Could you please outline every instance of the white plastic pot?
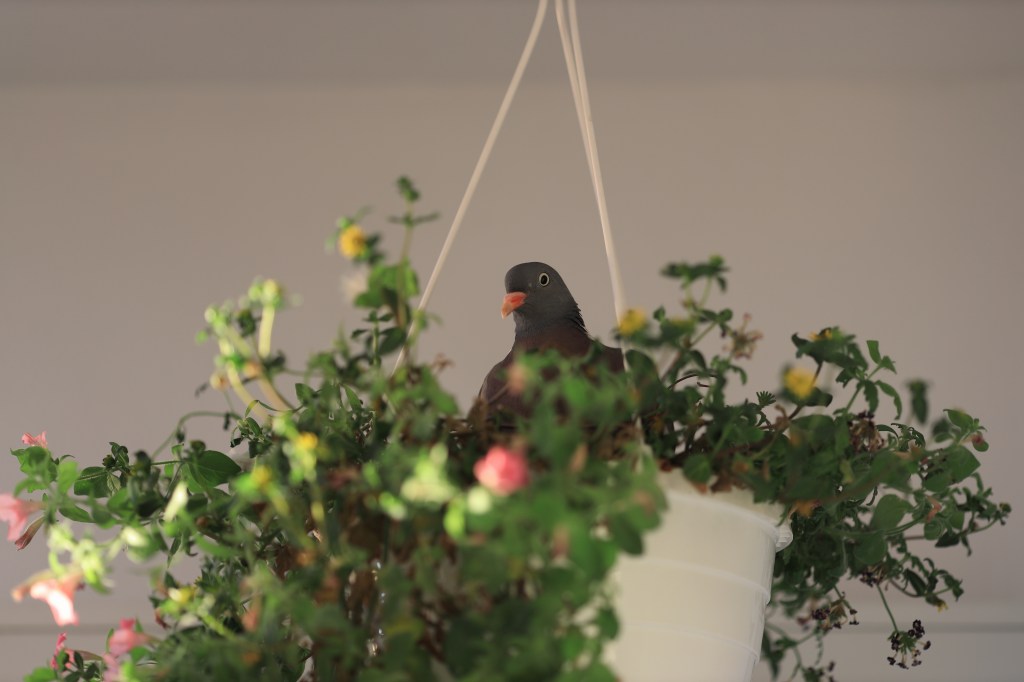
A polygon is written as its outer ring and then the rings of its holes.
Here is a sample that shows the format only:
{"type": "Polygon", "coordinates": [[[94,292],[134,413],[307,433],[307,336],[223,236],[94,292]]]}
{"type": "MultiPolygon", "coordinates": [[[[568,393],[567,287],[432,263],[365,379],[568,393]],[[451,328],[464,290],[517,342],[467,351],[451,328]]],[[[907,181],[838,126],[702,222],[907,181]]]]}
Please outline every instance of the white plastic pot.
{"type": "Polygon", "coordinates": [[[620,634],[607,658],[624,682],[748,682],[759,656],[765,609],[769,599],[775,553],[788,545],[793,538],[789,524],[778,524],[783,510],[779,505],[755,504],[749,491],[702,494],[677,472],[660,476],[669,503],[660,527],[645,537],[645,555],[621,558],[617,573],[620,634]]]}

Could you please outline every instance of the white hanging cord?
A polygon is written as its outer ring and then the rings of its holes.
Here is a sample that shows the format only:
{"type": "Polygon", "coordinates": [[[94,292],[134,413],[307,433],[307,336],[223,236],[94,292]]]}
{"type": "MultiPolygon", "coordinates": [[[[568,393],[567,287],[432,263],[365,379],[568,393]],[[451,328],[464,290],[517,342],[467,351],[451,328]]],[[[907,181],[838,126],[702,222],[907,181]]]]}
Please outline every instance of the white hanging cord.
{"type": "MultiPolygon", "coordinates": [[[[547,11],[548,0],[539,0],[537,12],[523,51],[478,160],[432,272],[424,289],[416,311],[421,313],[426,307],[464,218],[466,211],[479,182],[481,176],[531,56],[547,11]]],[[[392,373],[404,362],[408,347],[407,342],[401,350],[392,373]]]]}
{"type": "Polygon", "coordinates": [[[569,25],[567,30],[565,19],[565,0],[555,0],[556,16],[582,135],[599,213],[612,287],[617,321],[621,322],[626,314],[626,299],[610,226],[594,130],[580,40],[575,0],[568,0],[569,25]]]}

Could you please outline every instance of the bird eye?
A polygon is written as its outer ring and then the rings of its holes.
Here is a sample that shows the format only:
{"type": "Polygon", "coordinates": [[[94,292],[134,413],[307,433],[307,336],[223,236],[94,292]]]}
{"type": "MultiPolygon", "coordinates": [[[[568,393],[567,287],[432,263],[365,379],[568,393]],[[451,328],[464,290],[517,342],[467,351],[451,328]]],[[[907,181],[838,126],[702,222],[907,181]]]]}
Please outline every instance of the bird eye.
{"type": "Polygon", "coordinates": [[[545,271],[539,275],[538,283],[539,281],[540,286],[545,287],[550,283],[550,276],[545,271]]]}

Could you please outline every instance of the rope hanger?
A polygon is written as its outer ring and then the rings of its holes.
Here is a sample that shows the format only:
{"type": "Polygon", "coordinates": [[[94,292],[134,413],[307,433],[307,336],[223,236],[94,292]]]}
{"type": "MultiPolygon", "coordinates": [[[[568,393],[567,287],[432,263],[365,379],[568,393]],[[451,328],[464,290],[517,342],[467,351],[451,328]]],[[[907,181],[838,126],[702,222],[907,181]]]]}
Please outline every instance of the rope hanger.
{"type": "MultiPolygon", "coordinates": [[[[555,0],[555,14],[588,165],[599,214],[612,288],[616,319],[621,321],[626,312],[625,295],[611,230],[597,149],[581,46],[575,0],[555,0]]],[[[466,212],[521,81],[547,14],[548,0],[539,0],[537,11],[524,48],[449,230],[440,253],[417,306],[417,313],[425,310],[464,218],[466,212]]],[[[407,346],[403,346],[395,365],[395,370],[402,365],[407,353],[407,346]]]]}

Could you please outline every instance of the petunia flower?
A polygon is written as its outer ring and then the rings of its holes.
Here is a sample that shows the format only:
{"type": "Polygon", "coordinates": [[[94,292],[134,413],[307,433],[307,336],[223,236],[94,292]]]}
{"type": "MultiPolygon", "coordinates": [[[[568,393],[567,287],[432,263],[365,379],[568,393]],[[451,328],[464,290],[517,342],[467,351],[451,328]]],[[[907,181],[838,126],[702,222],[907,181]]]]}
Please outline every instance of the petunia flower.
{"type": "Polygon", "coordinates": [[[42,431],[38,436],[32,436],[29,432],[24,433],[21,440],[24,445],[29,446],[36,446],[46,448],[48,448],[46,436],[46,431],[42,431]]]}
{"type": "Polygon", "coordinates": [[[19,551],[25,548],[32,540],[38,531],[42,526],[44,522],[44,517],[40,517],[31,524],[28,527],[15,541],[15,546],[19,551]]]}
{"type": "Polygon", "coordinates": [[[60,578],[53,577],[52,573],[47,571],[13,589],[11,593],[14,600],[20,602],[26,593],[33,598],[46,602],[50,606],[56,625],[77,625],[79,621],[73,602],[74,593],[82,586],[81,575],[77,573],[72,573],[60,578]]]}
{"type": "Polygon", "coordinates": [[[494,446],[474,466],[474,474],[483,486],[498,495],[507,495],[525,486],[529,480],[529,472],[526,458],[522,453],[499,446],[494,446]]]}
{"type": "Polygon", "coordinates": [[[134,648],[146,644],[151,638],[143,633],[135,630],[136,623],[136,619],[121,619],[119,627],[111,636],[108,644],[110,653],[115,657],[119,657],[131,651],[134,648]]]}
{"type": "MultiPolygon", "coordinates": [[[[66,651],[70,659],[73,654],[73,651],[65,648],[65,644],[67,637],[67,633],[60,633],[57,640],[55,648],[55,652],[50,665],[51,668],[56,671],[58,670],[58,658],[62,651],[66,651]]],[[[65,661],[65,669],[70,668],[70,663],[65,661]]]]}
{"type": "Polygon", "coordinates": [[[7,540],[16,542],[23,533],[29,517],[33,513],[43,509],[43,505],[38,502],[20,500],[7,493],[0,493],[0,521],[6,521],[9,525],[7,540]]]}
{"type": "Polygon", "coordinates": [[[108,653],[103,655],[103,660],[106,665],[106,669],[103,678],[103,682],[120,682],[121,678],[120,664],[112,654],[108,653]]]}

